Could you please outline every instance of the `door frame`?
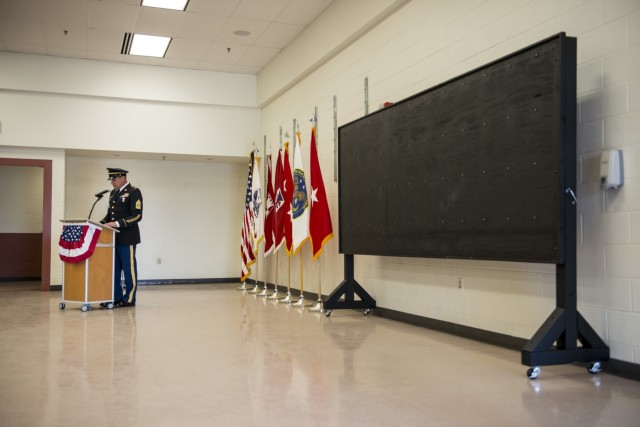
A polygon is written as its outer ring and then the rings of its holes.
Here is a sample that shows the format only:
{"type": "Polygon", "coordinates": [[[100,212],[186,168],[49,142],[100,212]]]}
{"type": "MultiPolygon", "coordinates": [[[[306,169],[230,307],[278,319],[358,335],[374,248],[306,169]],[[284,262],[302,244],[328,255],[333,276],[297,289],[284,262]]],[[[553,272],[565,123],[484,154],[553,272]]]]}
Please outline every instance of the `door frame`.
{"type": "Polygon", "coordinates": [[[7,166],[24,166],[41,167],[43,170],[43,198],[42,221],[42,244],[41,253],[42,257],[41,268],[41,291],[50,291],[51,271],[51,223],[52,201],[52,160],[34,159],[6,158],[0,158],[0,165],[7,166]]]}

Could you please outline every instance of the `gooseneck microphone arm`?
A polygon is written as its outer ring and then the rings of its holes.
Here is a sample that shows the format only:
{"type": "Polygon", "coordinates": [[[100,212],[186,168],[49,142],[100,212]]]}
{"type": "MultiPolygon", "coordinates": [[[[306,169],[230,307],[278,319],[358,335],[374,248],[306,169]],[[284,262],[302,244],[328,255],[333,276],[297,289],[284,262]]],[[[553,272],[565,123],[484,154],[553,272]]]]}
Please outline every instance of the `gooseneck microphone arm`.
{"type": "Polygon", "coordinates": [[[109,190],[104,190],[100,192],[95,194],[96,199],[95,202],[94,202],[89,214],[88,219],[90,219],[94,208],[97,203],[104,195],[105,194],[109,192],[109,190]]]}

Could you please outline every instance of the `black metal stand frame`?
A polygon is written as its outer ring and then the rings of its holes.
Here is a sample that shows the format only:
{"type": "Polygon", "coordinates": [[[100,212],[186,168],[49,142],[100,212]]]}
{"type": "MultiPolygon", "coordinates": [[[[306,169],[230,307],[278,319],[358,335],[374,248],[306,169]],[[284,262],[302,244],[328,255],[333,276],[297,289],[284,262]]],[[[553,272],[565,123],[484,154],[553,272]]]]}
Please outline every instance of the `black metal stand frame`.
{"type": "Polygon", "coordinates": [[[354,254],[344,254],[344,280],[338,286],[323,302],[323,307],[325,310],[342,309],[372,309],[376,307],[376,302],[354,278],[354,254]],[[359,296],[360,300],[355,300],[355,295],[359,296]]]}
{"type": "Polygon", "coordinates": [[[556,265],[556,308],[521,351],[521,358],[522,364],[530,366],[537,366],[563,364],[578,362],[597,362],[609,360],[609,348],[577,310],[575,262],[571,267],[564,265],[556,265]]]}

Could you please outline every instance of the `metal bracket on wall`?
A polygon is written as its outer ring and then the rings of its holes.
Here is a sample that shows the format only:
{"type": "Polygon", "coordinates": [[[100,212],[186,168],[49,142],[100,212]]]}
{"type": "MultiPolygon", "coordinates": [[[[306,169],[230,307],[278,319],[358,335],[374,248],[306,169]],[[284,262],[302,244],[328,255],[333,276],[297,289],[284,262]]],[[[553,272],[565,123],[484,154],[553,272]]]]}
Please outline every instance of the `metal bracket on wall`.
{"type": "Polygon", "coordinates": [[[369,115],[369,92],[368,81],[368,77],[365,77],[364,82],[364,101],[365,115],[369,115]]]}
{"type": "Polygon", "coordinates": [[[338,136],[337,113],[337,97],[335,94],[333,97],[333,121],[334,143],[334,182],[337,182],[338,176],[338,136]]]}

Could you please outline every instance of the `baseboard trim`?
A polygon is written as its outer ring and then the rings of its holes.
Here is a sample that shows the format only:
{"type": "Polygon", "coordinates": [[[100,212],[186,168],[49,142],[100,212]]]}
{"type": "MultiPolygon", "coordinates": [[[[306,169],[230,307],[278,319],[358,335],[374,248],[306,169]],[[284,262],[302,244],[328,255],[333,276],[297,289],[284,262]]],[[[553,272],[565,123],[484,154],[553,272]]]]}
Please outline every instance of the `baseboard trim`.
{"type": "Polygon", "coordinates": [[[234,278],[212,278],[190,279],[168,279],[146,280],[139,280],[137,284],[141,286],[152,285],[180,285],[203,284],[217,284],[240,283],[237,277],[234,278]]]}
{"type": "MultiPolygon", "coordinates": [[[[378,307],[374,311],[378,316],[421,327],[446,333],[477,341],[510,349],[520,351],[528,341],[527,339],[507,335],[453,323],[411,314],[389,309],[378,307]]],[[[613,359],[608,360],[610,361],[602,362],[603,370],[610,374],[636,381],[640,381],[640,365],[624,361],[613,359]]]]}
{"type": "Polygon", "coordinates": [[[507,335],[444,321],[420,316],[385,308],[377,307],[374,312],[381,317],[399,321],[433,330],[439,331],[466,338],[515,350],[521,350],[528,341],[527,339],[507,335]]]}

